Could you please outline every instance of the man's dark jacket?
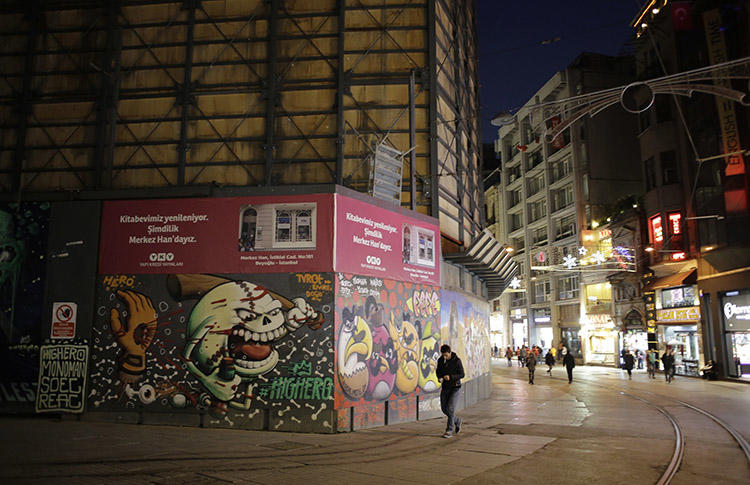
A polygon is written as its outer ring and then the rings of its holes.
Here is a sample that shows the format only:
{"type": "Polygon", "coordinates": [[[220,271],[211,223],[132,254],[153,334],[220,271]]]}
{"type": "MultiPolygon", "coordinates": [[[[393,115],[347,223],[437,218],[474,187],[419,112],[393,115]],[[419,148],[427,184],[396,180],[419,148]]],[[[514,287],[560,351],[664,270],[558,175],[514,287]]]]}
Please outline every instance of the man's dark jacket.
{"type": "Polygon", "coordinates": [[[465,377],[464,369],[460,358],[452,351],[450,360],[445,360],[442,356],[438,359],[436,373],[437,377],[442,381],[443,388],[457,388],[462,386],[460,380],[465,377]],[[450,380],[446,381],[441,379],[446,375],[450,375],[450,380]]]}

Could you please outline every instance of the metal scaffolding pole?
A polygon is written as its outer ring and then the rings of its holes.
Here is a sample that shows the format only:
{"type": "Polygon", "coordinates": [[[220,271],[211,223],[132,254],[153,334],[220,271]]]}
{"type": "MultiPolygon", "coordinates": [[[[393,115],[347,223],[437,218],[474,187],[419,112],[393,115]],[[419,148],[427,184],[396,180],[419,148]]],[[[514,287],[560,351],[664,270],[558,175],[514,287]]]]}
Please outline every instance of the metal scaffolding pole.
{"type": "Polygon", "coordinates": [[[276,108],[278,104],[278,98],[276,72],[278,40],[278,14],[280,6],[280,0],[270,0],[269,4],[270,8],[269,17],[267,52],[267,71],[265,81],[266,111],[265,126],[265,170],[264,175],[266,186],[273,185],[273,168],[275,153],[275,124],[276,108]]]}
{"type": "Polygon", "coordinates": [[[182,8],[188,10],[188,18],[186,26],[186,38],[184,62],[183,81],[182,85],[179,90],[178,99],[181,109],[180,132],[180,138],[178,148],[178,161],[177,184],[184,185],[187,160],[187,151],[191,149],[188,140],[188,125],[190,108],[193,103],[192,82],[192,69],[194,46],[194,38],[195,16],[196,8],[200,4],[200,0],[184,0],[182,8]]]}

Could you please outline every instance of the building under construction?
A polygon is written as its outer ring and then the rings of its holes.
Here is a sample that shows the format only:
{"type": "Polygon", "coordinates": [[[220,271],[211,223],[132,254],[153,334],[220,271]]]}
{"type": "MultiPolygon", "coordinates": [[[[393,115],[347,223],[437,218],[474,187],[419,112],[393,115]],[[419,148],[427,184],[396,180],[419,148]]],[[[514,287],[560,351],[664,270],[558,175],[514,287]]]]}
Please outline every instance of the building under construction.
{"type": "Polygon", "coordinates": [[[33,0],[3,2],[0,38],[0,130],[0,181],[3,192],[22,198],[28,193],[94,192],[105,198],[120,189],[155,189],[140,194],[205,194],[209,186],[267,186],[336,183],[365,193],[371,189],[371,154],[381,142],[405,154],[401,204],[440,219],[442,234],[457,246],[470,244],[481,228],[480,150],[474,1],[468,0],[189,0],[183,1],[33,0]]]}

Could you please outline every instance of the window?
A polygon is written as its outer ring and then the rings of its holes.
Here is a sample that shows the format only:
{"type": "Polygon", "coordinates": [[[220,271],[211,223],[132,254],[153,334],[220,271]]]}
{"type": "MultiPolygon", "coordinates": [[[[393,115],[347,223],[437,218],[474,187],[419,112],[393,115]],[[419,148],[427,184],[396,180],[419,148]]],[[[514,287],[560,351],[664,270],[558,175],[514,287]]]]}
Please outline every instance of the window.
{"type": "Polygon", "coordinates": [[[314,247],[314,210],[310,208],[277,208],[275,211],[274,226],[274,247],[314,247]]]}
{"type": "Polygon", "coordinates": [[[524,239],[523,237],[519,237],[517,238],[513,238],[512,240],[512,244],[516,252],[520,252],[524,250],[525,246],[524,239]]]}
{"type": "Polygon", "coordinates": [[[524,292],[520,292],[516,293],[512,293],[511,296],[511,307],[522,307],[526,305],[526,296],[525,298],[526,293],[524,292]]]}
{"type": "Polygon", "coordinates": [[[548,308],[540,308],[532,310],[533,313],[534,323],[539,324],[546,324],[551,322],[551,310],[548,308]]]}
{"type": "Polygon", "coordinates": [[[513,213],[509,214],[509,232],[515,231],[519,229],[523,226],[523,220],[522,215],[519,211],[519,213],[513,213]]]}
{"type": "Polygon", "coordinates": [[[656,177],[655,164],[653,156],[645,161],[644,166],[645,170],[645,174],[646,190],[649,191],[653,189],[657,186],[656,181],[656,177]]]}
{"type": "Polygon", "coordinates": [[[686,286],[682,287],[672,288],[661,290],[661,308],[672,308],[696,306],[696,299],[695,288],[692,286],[686,286]]]}
{"type": "Polygon", "coordinates": [[[551,179],[553,183],[561,179],[569,174],[571,170],[571,165],[569,159],[565,159],[552,164],[550,169],[551,175],[551,179]]]}
{"type": "Polygon", "coordinates": [[[535,293],[535,303],[541,303],[549,300],[551,292],[551,286],[550,281],[538,281],[534,283],[535,293]]]}
{"type": "Polygon", "coordinates": [[[558,278],[558,285],[559,299],[562,300],[578,298],[579,296],[579,290],[578,275],[571,275],[558,278]]]}
{"type": "Polygon", "coordinates": [[[675,154],[674,150],[660,153],[660,157],[662,172],[662,184],[665,185],[675,184],[679,182],[679,179],[675,154]]]}
{"type": "Polygon", "coordinates": [[[255,247],[257,224],[257,213],[256,209],[252,207],[248,207],[242,211],[240,236],[239,241],[239,251],[253,251],[255,247]]]}
{"type": "Polygon", "coordinates": [[[539,245],[547,242],[548,237],[547,230],[547,226],[532,230],[532,245],[539,245]]]}
{"type": "Polygon", "coordinates": [[[574,193],[573,184],[564,187],[558,190],[552,191],[552,212],[562,209],[572,204],[574,200],[574,193]]]}
{"type": "Polygon", "coordinates": [[[530,170],[542,163],[543,160],[543,156],[541,150],[536,150],[531,154],[529,155],[528,162],[527,167],[528,165],[528,170],[530,170]]]}
{"type": "Polygon", "coordinates": [[[510,184],[517,180],[521,178],[521,169],[520,165],[516,165],[516,166],[508,168],[507,171],[508,182],[506,183],[510,184]]]}
{"type": "Polygon", "coordinates": [[[546,216],[546,200],[542,199],[542,200],[529,204],[529,214],[530,222],[533,222],[542,218],[546,216]]]}
{"type": "Polygon", "coordinates": [[[519,189],[517,190],[512,190],[508,192],[508,208],[513,207],[519,203],[521,199],[521,190],[519,189]]]}
{"type": "Polygon", "coordinates": [[[560,239],[568,237],[574,235],[576,232],[576,218],[575,214],[573,214],[562,218],[557,221],[556,234],[556,239],[560,239]]]}
{"type": "Polygon", "coordinates": [[[529,180],[528,187],[529,195],[535,194],[545,187],[545,181],[544,174],[540,174],[540,175],[529,180]]]}

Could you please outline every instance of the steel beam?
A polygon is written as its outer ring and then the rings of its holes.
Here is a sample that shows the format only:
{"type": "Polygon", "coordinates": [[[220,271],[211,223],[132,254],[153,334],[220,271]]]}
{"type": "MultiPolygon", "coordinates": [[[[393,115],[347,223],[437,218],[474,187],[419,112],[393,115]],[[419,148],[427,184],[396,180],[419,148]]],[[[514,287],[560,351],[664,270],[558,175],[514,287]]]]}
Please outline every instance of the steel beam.
{"type": "Polygon", "coordinates": [[[280,0],[267,0],[270,9],[269,18],[267,51],[267,69],[265,81],[266,112],[265,127],[265,143],[264,147],[265,155],[265,168],[264,181],[266,186],[273,185],[273,179],[272,175],[275,152],[275,124],[276,108],[278,103],[277,82],[276,76],[278,32],[280,0]]]}
{"type": "Polygon", "coordinates": [[[178,93],[178,102],[181,107],[180,134],[180,138],[178,146],[178,158],[177,185],[185,185],[185,178],[187,159],[187,152],[190,148],[188,141],[188,125],[190,108],[193,103],[192,92],[192,74],[194,43],[195,18],[196,8],[200,4],[200,0],[184,0],[182,8],[188,11],[186,29],[186,36],[185,51],[183,73],[183,81],[178,93]]]}
{"type": "Polygon", "coordinates": [[[338,23],[337,27],[338,31],[338,55],[336,105],[337,109],[337,130],[336,149],[337,155],[335,179],[337,185],[343,185],[344,178],[343,175],[345,131],[344,100],[345,93],[347,89],[346,83],[345,60],[345,33],[346,11],[346,0],[338,0],[338,23]]]}
{"type": "Polygon", "coordinates": [[[416,210],[416,118],[415,71],[412,69],[410,73],[409,92],[409,129],[410,169],[409,175],[410,195],[410,210],[416,210]]]}
{"type": "Polygon", "coordinates": [[[438,176],[438,146],[437,123],[437,70],[438,68],[436,38],[436,7],[434,1],[428,1],[428,12],[427,19],[428,25],[427,34],[427,38],[429,53],[429,98],[430,160],[430,172],[429,176],[430,180],[430,215],[436,218],[440,217],[439,203],[438,176]]]}

